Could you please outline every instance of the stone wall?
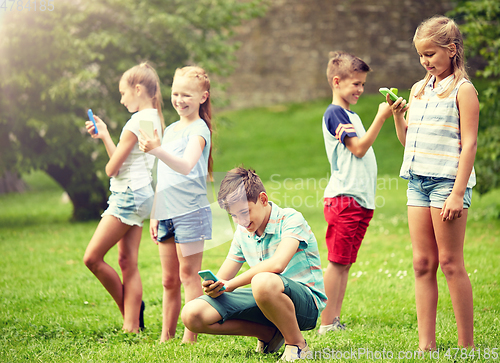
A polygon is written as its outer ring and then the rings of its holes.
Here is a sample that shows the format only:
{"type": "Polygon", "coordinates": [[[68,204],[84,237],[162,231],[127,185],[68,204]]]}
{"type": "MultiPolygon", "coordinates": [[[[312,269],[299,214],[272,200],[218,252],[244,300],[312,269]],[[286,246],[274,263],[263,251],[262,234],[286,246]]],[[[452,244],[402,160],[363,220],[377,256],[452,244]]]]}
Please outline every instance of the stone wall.
{"type": "Polygon", "coordinates": [[[412,43],[413,34],[420,22],[436,14],[443,14],[452,8],[452,2],[443,0],[406,0],[400,1],[378,0],[274,0],[266,16],[249,22],[239,28],[236,40],[242,43],[237,53],[237,69],[227,80],[231,108],[239,108],[307,100],[332,96],[326,78],[326,67],[329,52],[333,50],[343,50],[354,54],[366,61],[373,70],[368,76],[365,92],[376,92],[379,87],[395,87],[406,90],[425,74],[412,43]]]}

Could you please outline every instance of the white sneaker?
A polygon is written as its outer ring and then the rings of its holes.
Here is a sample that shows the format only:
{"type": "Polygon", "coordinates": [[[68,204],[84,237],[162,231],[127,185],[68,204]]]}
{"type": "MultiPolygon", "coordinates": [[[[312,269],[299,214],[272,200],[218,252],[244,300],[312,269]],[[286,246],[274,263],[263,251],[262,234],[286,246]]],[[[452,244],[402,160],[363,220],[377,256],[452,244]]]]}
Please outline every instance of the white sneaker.
{"type": "Polygon", "coordinates": [[[333,323],[329,325],[321,325],[318,331],[319,336],[320,335],[324,335],[329,331],[341,331],[346,330],[346,325],[340,323],[339,317],[335,317],[333,323]]]}
{"type": "Polygon", "coordinates": [[[309,348],[306,341],[306,344],[304,348],[300,349],[298,346],[294,345],[290,345],[286,344],[285,346],[285,350],[283,354],[280,359],[280,361],[290,362],[294,361],[298,359],[312,359],[312,352],[309,348]]]}

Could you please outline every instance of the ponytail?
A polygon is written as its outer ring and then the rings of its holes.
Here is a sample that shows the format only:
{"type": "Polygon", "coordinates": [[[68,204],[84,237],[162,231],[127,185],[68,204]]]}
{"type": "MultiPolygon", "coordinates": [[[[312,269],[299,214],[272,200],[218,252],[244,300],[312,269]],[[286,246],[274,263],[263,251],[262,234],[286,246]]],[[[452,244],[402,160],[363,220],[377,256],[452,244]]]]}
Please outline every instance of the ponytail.
{"type": "Polygon", "coordinates": [[[199,113],[200,117],[204,120],[207,126],[210,131],[210,146],[208,164],[208,171],[211,178],[213,175],[213,169],[212,146],[212,135],[213,131],[212,118],[211,105],[210,94],[210,90],[208,90],[208,95],[206,101],[200,105],[199,113]]]}
{"type": "Polygon", "coordinates": [[[161,124],[162,129],[159,135],[161,137],[165,128],[165,123],[162,111],[163,99],[161,93],[161,87],[159,81],[158,81],[156,85],[156,90],[154,95],[152,98],[153,102],[153,106],[156,110],[157,109],[161,124]]]}
{"type": "Polygon", "coordinates": [[[160,81],[157,73],[153,67],[146,62],[144,62],[131,68],[123,74],[122,79],[127,81],[128,85],[133,88],[138,84],[142,85],[145,89],[148,96],[152,99],[153,107],[157,110],[161,123],[162,129],[159,136],[161,136],[165,128],[165,124],[162,109],[163,99],[161,93],[160,81]]]}

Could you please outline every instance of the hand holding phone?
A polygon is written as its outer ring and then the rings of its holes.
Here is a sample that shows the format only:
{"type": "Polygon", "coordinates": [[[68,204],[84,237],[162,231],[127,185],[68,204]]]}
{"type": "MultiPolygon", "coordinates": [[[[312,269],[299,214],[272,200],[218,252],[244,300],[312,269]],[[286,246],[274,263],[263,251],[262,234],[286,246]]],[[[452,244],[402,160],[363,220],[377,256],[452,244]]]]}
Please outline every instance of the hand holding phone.
{"type": "MultiPolygon", "coordinates": [[[[215,275],[209,270],[204,270],[197,272],[204,281],[211,280],[215,282],[217,282],[219,281],[215,275]]],[[[222,291],[226,289],[225,286],[221,286],[223,287],[219,290],[222,291]]]]}
{"type": "MultiPolygon", "coordinates": [[[[388,94],[389,94],[390,99],[394,102],[399,98],[397,95],[397,89],[394,88],[390,89],[383,87],[379,89],[379,92],[385,96],[388,94]]],[[[404,98],[401,102],[405,101],[404,98]]]]}
{"type": "Polygon", "coordinates": [[[140,134],[138,138],[139,148],[142,152],[148,153],[154,149],[161,146],[161,141],[155,129],[152,121],[144,120],[139,120],[139,130],[140,134]]]}
{"type": "Polygon", "coordinates": [[[93,122],[94,128],[94,132],[97,136],[98,133],[98,130],[96,124],[93,114],[92,110],[90,109],[89,108],[88,113],[89,120],[93,122]]]}
{"type": "Polygon", "coordinates": [[[149,139],[153,140],[155,139],[154,132],[154,126],[152,121],[144,120],[140,120],[139,123],[140,125],[140,129],[143,130],[146,135],[147,135],[149,139]]]}

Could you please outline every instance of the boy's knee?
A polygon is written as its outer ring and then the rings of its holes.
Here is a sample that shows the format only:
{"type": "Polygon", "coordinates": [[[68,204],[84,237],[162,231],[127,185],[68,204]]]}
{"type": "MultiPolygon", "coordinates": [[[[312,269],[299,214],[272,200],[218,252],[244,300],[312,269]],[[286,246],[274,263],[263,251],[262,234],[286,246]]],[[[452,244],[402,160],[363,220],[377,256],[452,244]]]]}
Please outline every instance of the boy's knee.
{"type": "Polygon", "coordinates": [[[197,318],[198,312],[193,306],[192,302],[188,302],[183,308],[181,314],[181,319],[184,325],[190,330],[194,332],[195,322],[200,320],[197,318]]]}
{"type": "Polygon", "coordinates": [[[251,281],[252,291],[254,291],[254,289],[266,288],[270,287],[275,284],[277,280],[281,281],[281,280],[278,275],[273,273],[267,272],[262,272],[257,274],[253,277],[251,281]]]}
{"type": "Polygon", "coordinates": [[[252,278],[251,283],[252,290],[254,297],[257,301],[264,299],[269,299],[276,293],[282,293],[284,288],[283,282],[280,277],[276,274],[267,272],[263,272],[256,275],[252,278]]]}
{"type": "Polygon", "coordinates": [[[181,319],[186,328],[195,333],[199,333],[203,332],[204,323],[202,311],[203,313],[204,304],[200,304],[201,301],[197,300],[192,300],[186,304],[182,310],[181,315],[181,319]]]}

